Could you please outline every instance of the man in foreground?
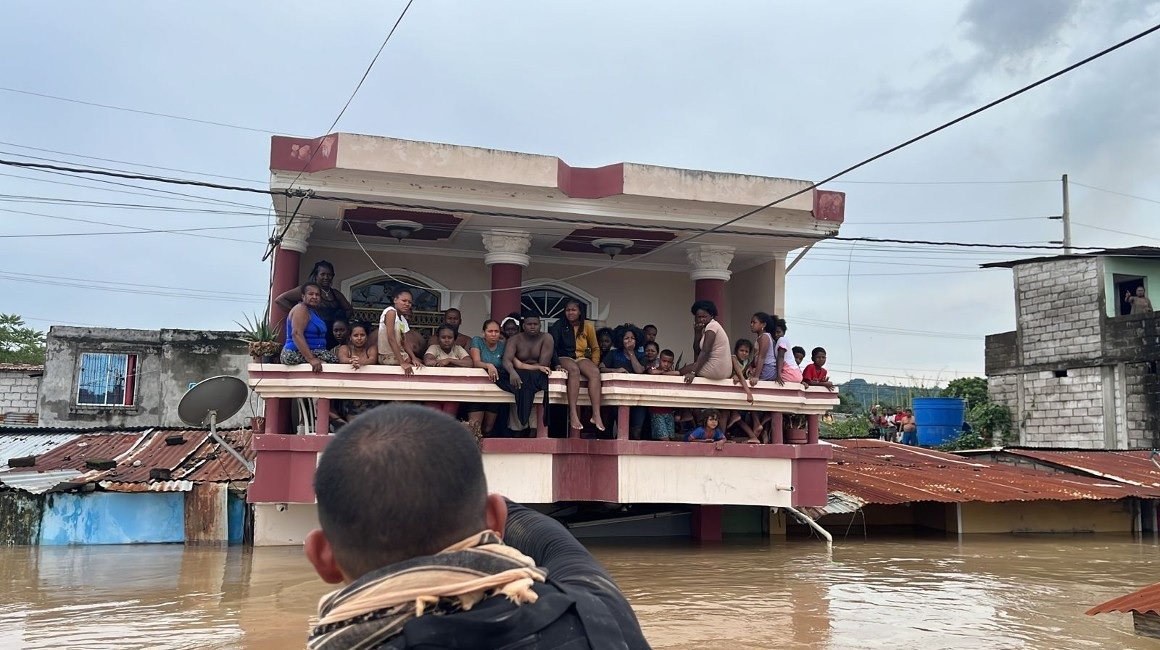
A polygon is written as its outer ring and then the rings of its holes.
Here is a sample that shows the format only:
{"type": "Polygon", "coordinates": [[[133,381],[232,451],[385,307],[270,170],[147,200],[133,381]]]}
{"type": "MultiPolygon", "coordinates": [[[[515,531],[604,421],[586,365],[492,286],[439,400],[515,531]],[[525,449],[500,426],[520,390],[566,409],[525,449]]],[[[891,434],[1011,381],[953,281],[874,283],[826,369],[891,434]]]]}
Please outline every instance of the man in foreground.
{"type": "Polygon", "coordinates": [[[456,420],[432,409],[402,404],[379,407],[355,418],[336,434],[320,458],[314,484],[321,528],[307,535],[306,555],[323,581],[345,585],[320,601],[318,623],[307,642],[310,650],[433,648],[649,648],[630,605],[605,570],[563,526],[548,517],[487,492],[482,462],[474,437],[456,420]]]}

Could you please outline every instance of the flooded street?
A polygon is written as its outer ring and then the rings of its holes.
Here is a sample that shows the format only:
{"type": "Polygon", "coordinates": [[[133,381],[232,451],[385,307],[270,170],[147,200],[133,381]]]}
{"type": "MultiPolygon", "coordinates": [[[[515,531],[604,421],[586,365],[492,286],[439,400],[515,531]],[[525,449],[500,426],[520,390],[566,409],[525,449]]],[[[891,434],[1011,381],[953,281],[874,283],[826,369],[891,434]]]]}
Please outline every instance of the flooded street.
{"type": "MultiPolygon", "coordinates": [[[[1083,616],[1088,607],[1160,579],[1160,549],[1151,538],[1139,543],[1126,537],[995,537],[968,538],[962,545],[952,540],[847,541],[836,544],[831,557],[819,541],[768,542],[761,540],[701,546],[684,541],[610,542],[591,545],[630,597],[654,648],[689,648],[1160,648],[1160,643],[1132,635],[1130,615],[1083,616]]],[[[0,648],[301,648],[318,598],[327,591],[296,548],[187,548],[175,546],[0,548],[0,648]]]]}

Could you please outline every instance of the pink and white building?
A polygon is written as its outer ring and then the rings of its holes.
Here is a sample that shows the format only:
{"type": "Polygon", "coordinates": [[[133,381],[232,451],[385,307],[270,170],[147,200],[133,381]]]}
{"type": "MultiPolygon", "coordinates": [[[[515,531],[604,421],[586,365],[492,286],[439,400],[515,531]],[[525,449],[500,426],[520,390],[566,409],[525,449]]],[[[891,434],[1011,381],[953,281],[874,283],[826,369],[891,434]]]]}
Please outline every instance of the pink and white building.
{"type": "MultiPolygon", "coordinates": [[[[598,168],[577,168],[549,156],[342,133],[311,140],[274,137],[271,152],[271,189],[307,191],[307,197],[275,197],[279,232],[285,231],[273,255],[274,296],[302,282],[318,259],[335,265],[338,286],[350,298],[357,317],[375,322],[396,288],[406,284],[415,295],[415,326],[434,327],[448,307],[461,309],[464,333],[475,334],[484,319],[521,311],[555,319],[567,298],[579,299],[597,325],[656,324],[661,345],[692,359],[691,303],[696,299],[714,300],[730,336],[747,336],[749,316],[757,310],[783,314],[787,253],[837,233],[844,216],[844,194],[811,189],[806,181],[620,163],[598,168]],[[804,190],[802,194],[711,232],[704,232],[774,200],[804,190]]],[[[817,443],[817,418],[837,404],[836,394],[817,388],[758,386],[752,406],[730,382],[698,381],[687,387],[678,378],[620,375],[605,381],[606,404],[625,409],[634,405],[755,409],[803,415],[807,438],[803,444],[731,445],[718,452],[712,445],[606,440],[539,438],[485,440],[484,457],[491,488],[528,503],[575,501],[693,505],[694,534],[707,539],[721,536],[721,505],[784,506],[825,505],[828,447],[817,443]]],[[[328,366],[321,376],[287,366],[254,364],[249,369],[251,387],[266,400],[265,434],[254,437],[258,469],[248,497],[255,506],[255,544],[296,543],[315,521],[311,483],[317,455],[327,442],[324,428],[296,416],[308,402],[323,414],[330,399],[503,401],[510,398],[474,369],[429,369],[407,379],[395,368],[328,366]]],[[[564,400],[562,377],[553,377],[549,392],[553,404],[564,400]]],[[[286,316],[275,306],[274,322],[286,316]]]]}

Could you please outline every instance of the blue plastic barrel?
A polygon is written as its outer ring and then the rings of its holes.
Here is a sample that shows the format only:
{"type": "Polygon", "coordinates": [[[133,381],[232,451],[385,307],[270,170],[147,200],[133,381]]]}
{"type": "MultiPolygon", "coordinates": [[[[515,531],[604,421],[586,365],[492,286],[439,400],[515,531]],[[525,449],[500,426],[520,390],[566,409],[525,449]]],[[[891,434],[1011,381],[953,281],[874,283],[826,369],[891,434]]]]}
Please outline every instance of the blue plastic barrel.
{"type": "Polygon", "coordinates": [[[965,400],[958,398],[914,398],[912,406],[917,427],[919,445],[933,447],[949,442],[959,435],[965,417],[965,400]]]}

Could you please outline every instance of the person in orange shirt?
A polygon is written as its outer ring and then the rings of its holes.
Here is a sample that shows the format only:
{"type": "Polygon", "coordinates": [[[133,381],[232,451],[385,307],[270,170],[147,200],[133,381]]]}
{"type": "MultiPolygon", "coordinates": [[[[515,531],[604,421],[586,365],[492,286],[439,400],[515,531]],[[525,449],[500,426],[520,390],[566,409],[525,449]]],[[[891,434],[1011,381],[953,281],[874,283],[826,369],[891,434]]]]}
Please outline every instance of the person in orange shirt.
{"type": "Polygon", "coordinates": [[[593,324],[585,318],[580,304],[573,300],[565,305],[564,318],[557,320],[548,331],[555,343],[556,366],[567,373],[567,395],[571,430],[581,430],[583,426],[577,406],[581,377],[587,381],[589,398],[592,408],[591,423],[602,433],[605,429],[601,416],[601,395],[602,391],[599,367],[601,350],[593,324]]]}

